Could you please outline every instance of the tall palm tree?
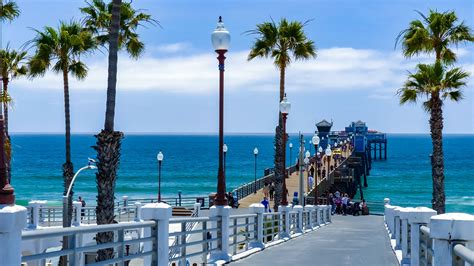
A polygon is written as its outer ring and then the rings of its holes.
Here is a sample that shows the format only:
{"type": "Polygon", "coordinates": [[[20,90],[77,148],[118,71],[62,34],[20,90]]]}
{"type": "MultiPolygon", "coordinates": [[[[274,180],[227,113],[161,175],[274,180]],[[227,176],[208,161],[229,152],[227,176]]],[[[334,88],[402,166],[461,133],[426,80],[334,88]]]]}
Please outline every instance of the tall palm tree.
{"type": "Polygon", "coordinates": [[[409,73],[408,79],[403,86],[398,92],[401,104],[409,102],[416,102],[423,98],[423,107],[430,115],[429,123],[433,147],[433,197],[432,201],[433,207],[438,213],[445,213],[444,171],[442,143],[443,117],[442,108],[444,100],[451,100],[457,102],[463,98],[462,88],[466,85],[469,74],[458,68],[447,70],[439,60],[434,64],[418,64],[416,73],[409,73]],[[438,156],[435,160],[434,153],[438,156]]]}
{"type": "MultiPolygon", "coordinates": [[[[422,19],[420,20],[415,20],[410,23],[408,28],[400,32],[396,40],[396,44],[401,42],[404,55],[409,58],[422,53],[429,54],[434,54],[436,63],[453,64],[456,60],[456,55],[450,47],[455,46],[461,43],[474,42],[474,36],[470,28],[462,22],[459,21],[456,15],[453,11],[440,13],[431,9],[428,16],[418,12],[422,19]]],[[[442,120],[438,121],[432,121],[432,119],[442,119],[442,115],[431,116],[430,123],[438,127],[431,127],[432,144],[433,148],[431,165],[432,169],[433,189],[432,207],[439,213],[445,213],[444,172],[444,164],[442,134],[442,120]]],[[[436,107],[440,98],[439,92],[435,90],[432,94],[433,103],[436,107]]],[[[437,107],[433,110],[438,110],[437,107]]]]}
{"type": "MultiPolygon", "coordinates": [[[[98,172],[96,173],[98,193],[96,212],[97,220],[97,224],[109,224],[114,222],[114,218],[115,186],[120,159],[121,141],[124,133],[114,130],[115,107],[117,72],[118,51],[123,48],[132,58],[137,59],[143,52],[146,45],[141,41],[137,32],[138,27],[145,24],[158,25],[158,22],[142,11],[133,9],[131,2],[123,2],[120,0],[114,0],[106,4],[103,0],[92,0],[91,2],[87,2],[87,6],[79,10],[86,16],[83,20],[84,27],[88,30],[93,33],[98,43],[103,46],[108,46],[109,60],[108,80],[106,110],[104,129],[97,136],[97,145],[93,148],[98,152],[97,161],[98,172]]],[[[109,242],[113,240],[113,232],[97,233],[96,242],[99,244],[109,242]]],[[[99,250],[97,260],[102,261],[113,257],[113,249],[99,250]]]]}
{"type": "Polygon", "coordinates": [[[0,74],[2,78],[3,84],[3,90],[0,97],[3,104],[3,110],[6,141],[5,145],[6,157],[7,160],[6,165],[8,178],[11,179],[11,139],[9,135],[8,126],[8,117],[9,119],[8,109],[11,99],[8,90],[10,81],[21,76],[27,75],[27,69],[26,62],[27,52],[21,51],[11,50],[9,46],[7,45],[6,49],[0,50],[0,74]]]}
{"type": "MultiPolygon", "coordinates": [[[[270,57],[274,59],[274,65],[280,70],[280,81],[279,102],[281,102],[285,94],[285,82],[286,68],[290,65],[292,61],[305,60],[316,57],[316,50],[314,42],[307,37],[303,29],[307,25],[308,21],[303,23],[298,21],[289,21],[283,18],[277,25],[273,20],[270,22],[265,22],[257,25],[256,29],[246,32],[257,36],[248,56],[249,61],[258,57],[265,58],[270,57]]],[[[279,124],[276,128],[275,137],[275,181],[276,185],[275,202],[275,210],[281,202],[282,190],[282,182],[286,175],[285,166],[283,159],[284,144],[283,140],[282,123],[282,118],[280,113],[279,118],[279,124]]]]}
{"type": "Polygon", "coordinates": [[[14,1],[6,1],[4,4],[3,0],[0,0],[0,22],[7,21],[11,21],[20,15],[20,11],[17,5],[14,1]]]}
{"type": "MultiPolygon", "coordinates": [[[[64,193],[65,195],[74,175],[73,165],[71,160],[70,117],[69,80],[70,75],[80,80],[84,79],[87,74],[87,66],[82,62],[80,57],[95,47],[95,43],[90,32],[83,30],[82,26],[77,22],[72,21],[69,23],[61,23],[57,30],[51,27],[45,27],[43,31],[36,30],[36,37],[27,44],[36,50],[28,63],[30,71],[30,75],[33,77],[43,76],[50,68],[53,72],[62,74],[63,79],[64,97],[65,123],[65,162],[63,165],[64,193]]],[[[68,219],[68,223],[70,224],[72,212],[72,208],[69,208],[68,219]]],[[[69,202],[71,202],[73,192],[71,193],[69,202]]]]}

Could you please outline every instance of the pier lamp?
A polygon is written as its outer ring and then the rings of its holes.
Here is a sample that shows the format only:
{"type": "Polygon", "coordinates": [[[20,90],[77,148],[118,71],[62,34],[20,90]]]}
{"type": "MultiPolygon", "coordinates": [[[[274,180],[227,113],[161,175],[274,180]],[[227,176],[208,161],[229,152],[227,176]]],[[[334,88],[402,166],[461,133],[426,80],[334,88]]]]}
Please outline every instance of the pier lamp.
{"type": "Polygon", "coordinates": [[[327,157],[328,165],[327,172],[327,176],[329,176],[330,167],[330,163],[331,159],[332,151],[330,147],[330,145],[327,146],[329,147],[325,150],[325,154],[327,157]]]}
{"type": "Polygon", "coordinates": [[[223,55],[228,51],[230,44],[230,35],[229,31],[225,27],[220,15],[219,18],[216,29],[212,32],[211,39],[212,44],[215,51],[218,55],[219,83],[219,143],[218,147],[219,157],[219,161],[217,183],[217,193],[215,201],[215,205],[220,206],[227,206],[227,200],[225,196],[226,191],[226,187],[225,176],[223,168],[223,145],[224,147],[223,139],[224,99],[224,64],[226,57],[223,55]]]}
{"type": "Polygon", "coordinates": [[[162,162],[164,158],[162,151],[159,151],[158,155],[157,153],[158,169],[158,202],[161,202],[161,174],[162,162]]]}
{"type": "Polygon", "coordinates": [[[293,144],[291,143],[289,143],[290,152],[290,156],[289,161],[290,159],[290,164],[291,166],[292,152],[293,144]]]}
{"type": "Polygon", "coordinates": [[[257,188],[256,184],[257,178],[257,160],[258,152],[259,152],[257,147],[255,147],[253,151],[255,159],[255,167],[254,184],[254,194],[258,193],[257,192],[257,188]]]}
{"type": "Polygon", "coordinates": [[[314,134],[313,138],[312,136],[312,144],[313,144],[315,148],[315,153],[318,149],[318,146],[320,142],[320,139],[318,135],[317,134],[314,134]]]}
{"type": "MultiPolygon", "coordinates": [[[[286,130],[286,123],[287,117],[291,109],[291,104],[287,99],[286,94],[285,94],[282,101],[280,103],[280,112],[282,116],[283,124],[283,145],[284,149],[283,154],[284,157],[286,156],[286,143],[287,139],[286,130]]],[[[287,197],[286,176],[287,175],[286,168],[286,158],[284,158],[283,159],[283,169],[284,175],[285,175],[283,179],[282,190],[283,197],[282,198],[281,205],[286,206],[288,205],[287,197]]]]}
{"type": "Polygon", "coordinates": [[[224,177],[226,173],[226,156],[228,149],[228,147],[225,143],[223,146],[223,159],[224,161],[223,160],[224,167],[223,165],[224,169],[224,177]]]}

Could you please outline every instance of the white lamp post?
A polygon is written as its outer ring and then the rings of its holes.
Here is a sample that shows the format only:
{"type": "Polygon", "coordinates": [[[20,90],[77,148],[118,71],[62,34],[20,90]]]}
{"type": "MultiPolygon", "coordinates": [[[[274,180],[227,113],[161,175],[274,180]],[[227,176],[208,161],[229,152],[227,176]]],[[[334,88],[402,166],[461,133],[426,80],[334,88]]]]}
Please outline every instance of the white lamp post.
{"type": "Polygon", "coordinates": [[[256,194],[257,190],[256,184],[257,176],[257,160],[258,152],[259,152],[257,147],[255,147],[253,151],[255,159],[255,169],[254,186],[254,194],[256,194]]]}

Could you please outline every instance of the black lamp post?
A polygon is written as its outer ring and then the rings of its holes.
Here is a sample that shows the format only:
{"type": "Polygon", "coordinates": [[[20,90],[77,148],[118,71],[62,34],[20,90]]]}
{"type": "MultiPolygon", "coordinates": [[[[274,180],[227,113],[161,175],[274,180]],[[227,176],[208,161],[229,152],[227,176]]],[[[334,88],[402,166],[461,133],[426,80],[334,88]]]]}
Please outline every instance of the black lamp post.
{"type": "Polygon", "coordinates": [[[161,151],[157,154],[158,168],[158,202],[161,202],[161,174],[162,162],[164,158],[164,156],[162,152],[161,151]]]}
{"type": "Polygon", "coordinates": [[[325,155],[327,156],[328,166],[327,171],[327,175],[325,176],[329,177],[330,169],[330,163],[331,159],[332,151],[329,144],[328,145],[328,146],[326,150],[325,151],[325,155]]]}
{"type": "Polygon", "coordinates": [[[217,195],[215,201],[216,206],[227,206],[227,200],[225,196],[226,190],[226,185],[225,176],[223,168],[223,148],[224,144],[223,139],[224,99],[224,63],[226,58],[224,55],[228,50],[230,42],[230,35],[228,30],[224,27],[224,23],[222,21],[222,17],[220,17],[216,28],[212,34],[211,37],[212,44],[218,56],[217,58],[219,63],[218,68],[219,66],[219,144],[218,148],[219,156],[219,161],[217,183],[217,195]]]}
{"type": "Polygon", "coordinates": [[[259,152],[257,147],[255,147],[253,151],[255,159],[255,167],[254,184],[254,194],[256,194],[257,190],[257,184],[256,186],[257,176],[257,160],[258,152],[259,152]]]}
{"type": "Polygon", "coordinates": [[[288,204],[287,197],[286,176],[287,175],[286,168],[286,143],[287,139],[286,128],[286,123],[287,117],[291,109],[291,103],[287,100],[286,95],[286,93],[283,99],[280,103],[280,113],[282,114],[283,134],[283,148],[284,146],[283,155],[283,167],[282,171],[284,174],[283,182],[282,187],[282,193],[283,195],[281,203],[282,206],[287,206],[288,204]]]}
{"type": "Polygon", "coordinates": [[[289,143],[290,152],[289,165],[291,166],[292,155],[292,151],[293,145],[292,143],[289,143]]]}

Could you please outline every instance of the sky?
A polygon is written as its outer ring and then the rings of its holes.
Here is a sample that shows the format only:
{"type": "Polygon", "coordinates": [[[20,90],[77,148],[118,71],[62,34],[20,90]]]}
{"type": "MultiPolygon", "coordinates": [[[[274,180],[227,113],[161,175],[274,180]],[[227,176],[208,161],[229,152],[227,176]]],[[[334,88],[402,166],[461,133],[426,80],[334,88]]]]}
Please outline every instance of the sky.
{"type": "MultiPolygon", "coordinates": [[[[218,133],[218,75],[217,60],[210,41],[210,34],[215,29],[218,16],[222,16],[226,27],[231,33],[231,46],[227,54],[225,78],[225,132],[230,133],[272,133],[277,122],[278,110],[279,72],[269,59],[245,60],[255,37],[244,33],[260,23],[273,19],[277,21],[283,18],[302,21],[311,20],[305,29],[306,35],[315,42],[318,54],[316,58],[305,62],[292,62],[287,71],[286,90],[292,107],[287,126],[289,132],[314,132],[316,122],[324,119],[333,121],[335,130],[342,129],[352,121],[365,120],[369,128],[390,133],[429,133],[428,115],[418,103],[400,106],[396,93],[406,79],[408,71],[414,71],[416,64],[433,62],[432,56],[425,55],[407,59],[402,56],[400,47],[395,47],[395,37],[413,20],[419,18],[415,10],[427,13],[431,8],[440,11],[454,10],[460,19],[474,29],[474,2],[470,0],[423,1],[401,0],[351,0],[305,1],[257,0],[198,1],[168,0],[134,0],[133,6],[150,14],[160,23],[160,27],[148,26],[138,30],[147,50],[139,60],[132,60],[123,52],[119,57],[116,116],[116,129],[129,133],[218,133]]],[[[60,133],[64,131],[63,83],[60,75],[49,72],[42,78],[13,80],[9,91],[14,101],[9,120],[11,132],[33,132],[60,133]]],[[[70,80],[71,104],[71,126],[74,133],[98,132],[104,124],[107,78],[107,58],[104,53],[96,52],[83,58],[89,68],[88,76],[84,81],[70,80]]],[[[33,29],[41,29],[45,26],[56,26],[62,21],[82,18],[78,8],[85,5],[84,0],[16,0],[23,13],[14,22],[2,24],[2,44],[17,49],[35,36],[33,29]]],[[[445,124],[444,133],[474,134],[474,78],[470,78],[468,86],[464,88],[465,98],[461,103],[446,103],[444,107],[445,124]]],[[[474,44],[454,48],[459,58],[457,64],[474,75],[474,44]]]]}

